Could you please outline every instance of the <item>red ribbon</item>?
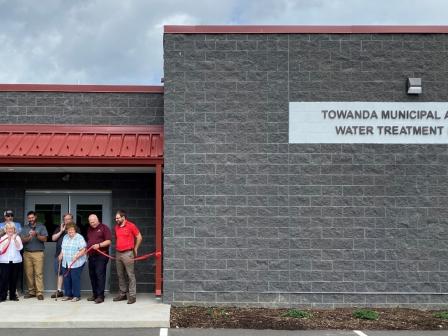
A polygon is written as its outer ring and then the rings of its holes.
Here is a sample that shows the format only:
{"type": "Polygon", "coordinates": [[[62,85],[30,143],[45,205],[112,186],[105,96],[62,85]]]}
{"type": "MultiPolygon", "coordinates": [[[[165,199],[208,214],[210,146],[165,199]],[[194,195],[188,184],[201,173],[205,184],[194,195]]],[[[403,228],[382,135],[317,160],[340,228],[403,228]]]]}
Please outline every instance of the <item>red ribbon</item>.
{"type": "MultiPolygon", "coordinates": [[[[161,251],[157,251],[150,253],[140,256],[132,258],[130,259],[136,261],[145,260],[153,256],[157,257],[155,258],[160,258],[162,254],[161,251]]],[[[97,252],[110,259],[114,260],[117,258],[115,257],[110,255],[98,249],[96,250],[93,249],[94,244],[84,253],[86,254],[92,250],[93,250],[97,252]]],[[[70,271],[72,267],[72,266],[76,261],[79,258],[75,258],[69,266],[64,274],[64,277],[66,277],[70,271]]]]}
{"type": "MultiPolygon", "coordinates": [[[[152,256],[156,256],[154,257],[159,258],[161,257],[161,253],[160,251],[157,251],[150,253],[140,256],[134,258],[130,258],[135,261],[145,260],[152,256]]],[[[110,259],[116,259],[116,257],[109,255],[99,249],[95,250],[95,251],[109,258],[110,259]]],[[[93,249],[93,246],[92,246],[85,252],[87,253],[93,249]]]]}
{"type": "MultiPolygon", "coordinates": [[[[9,240],[5,248],[4,248],[0,251],[0,255],[3,255],[8,250],[11,240],[9,240]]],[[[7,236],[6,238],[0,241],[0,245],[1,244],[9,238],[7,236]]]]}

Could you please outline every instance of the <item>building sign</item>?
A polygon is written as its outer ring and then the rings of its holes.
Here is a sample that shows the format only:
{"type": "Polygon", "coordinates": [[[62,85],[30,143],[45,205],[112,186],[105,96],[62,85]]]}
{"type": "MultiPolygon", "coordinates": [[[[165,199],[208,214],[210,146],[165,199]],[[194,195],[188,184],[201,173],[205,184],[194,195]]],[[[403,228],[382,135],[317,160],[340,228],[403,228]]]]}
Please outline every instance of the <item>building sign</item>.
{"type": "Polygon", "coordinates": [[[290,102],[289,107],[289,143],[369,143],[392,144],[406,143],[411,144],[448,144],[448,103],[438,102],[290,102]]]}

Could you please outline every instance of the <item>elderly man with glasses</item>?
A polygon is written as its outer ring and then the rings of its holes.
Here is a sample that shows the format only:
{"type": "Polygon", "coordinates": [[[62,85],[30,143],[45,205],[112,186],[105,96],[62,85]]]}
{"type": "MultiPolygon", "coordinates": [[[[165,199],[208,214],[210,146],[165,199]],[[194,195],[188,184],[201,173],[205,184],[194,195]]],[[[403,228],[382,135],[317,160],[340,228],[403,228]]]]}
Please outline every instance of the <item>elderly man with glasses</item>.
{"type": "Polygon", "coordinates": [[[117,301],[127,300],[128,305],[136,302],[136,280],[134,270],[134,258],[137,257],[139,247],[142,241],[142,237],[140,232],[136,225],[127,219],[125,211],[118,210],[115,217],[116,224],[114,228],[116,240],[116,265],[119,282],[119,295],[112,300],[117,301]]]}

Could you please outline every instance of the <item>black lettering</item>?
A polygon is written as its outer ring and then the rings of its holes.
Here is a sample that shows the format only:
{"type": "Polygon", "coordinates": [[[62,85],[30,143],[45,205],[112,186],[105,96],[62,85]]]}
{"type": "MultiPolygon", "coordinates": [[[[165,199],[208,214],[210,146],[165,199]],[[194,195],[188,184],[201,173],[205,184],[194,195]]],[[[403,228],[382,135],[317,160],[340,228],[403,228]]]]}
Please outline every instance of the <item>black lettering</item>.
{"type": "Polygon", "coordinates": [[[335,126],[336,134],[339,135],[373,135],[373,126],[335,126]]]}
{"type": "Polygon", "coordinates": [[[431,135],[435,136],[442,135],[443,133],[444,126],[411,126],[377,126],[378,134],[381,135],[400,135],[423,136],[431,136],[431,135]]]}

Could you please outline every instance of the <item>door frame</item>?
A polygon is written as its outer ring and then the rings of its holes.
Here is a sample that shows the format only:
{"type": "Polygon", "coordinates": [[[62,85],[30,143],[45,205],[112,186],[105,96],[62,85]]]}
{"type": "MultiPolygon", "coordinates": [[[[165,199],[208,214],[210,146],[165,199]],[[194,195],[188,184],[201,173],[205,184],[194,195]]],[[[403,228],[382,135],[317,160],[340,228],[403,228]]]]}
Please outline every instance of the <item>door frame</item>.
{"type": "MultiPolygon", "coordinates": [[[[104,207],[102,217],[102,223],[106,223],[112,232],[114,223],[111,222],[113,209],[112,208],[112,190],[83,190],[79,189],[75,190],[67,189],[63,190],[53,189],[29,189],[25,191],[25,212],[24,217],[26,220],[26,213],[32,209],[35,211],[34,205],[36,204],[35,199],[41,197],[43,202],[48,202],[61,203],[61,217],[68,212],[72,213],[76,220],[77,215],[76,208],[71,209],[74,204],[83,204],[82,197],[90,198],[96,196],[104,197],[101,201],[104,207]],[[67,199],[61,202],[60,196],[65,197],[67,199]]],[[[110,283],[111,263],[109,262],[107,266],[106,279],[106,291],[110,291],[110,283]]],[[[49,238],[48,242],[51,242],[51,238],[52,232],[48,232],[49,238]]],[[[83,278],[88,278],[88,275],[83,274],[83,278]]],[[[84,203],[93,203],[93,200],[84,203]]],[[[55,289],[46,289],[47,292],[55,289]]],[[[91,291],[89,290],[83,290],[81,291],[91,291]]]]}

